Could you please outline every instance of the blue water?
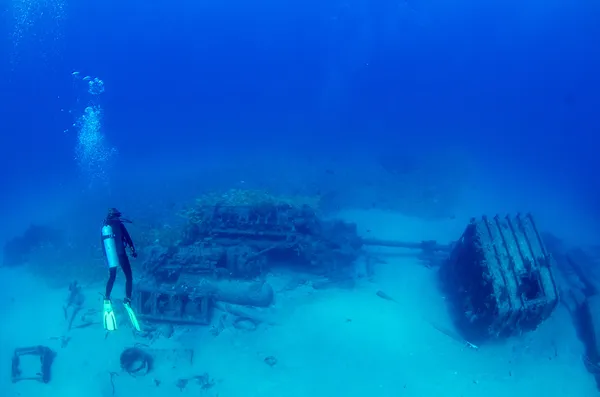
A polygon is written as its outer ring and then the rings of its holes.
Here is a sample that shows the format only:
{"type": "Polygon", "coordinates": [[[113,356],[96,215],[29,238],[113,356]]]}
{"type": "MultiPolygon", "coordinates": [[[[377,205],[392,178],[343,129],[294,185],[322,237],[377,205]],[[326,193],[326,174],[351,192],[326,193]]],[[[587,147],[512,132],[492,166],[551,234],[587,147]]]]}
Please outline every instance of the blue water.
{"type": "MultiPolygon", "coordinates": [[[[548,193],[568,191],[592,219],[597,219],[600,181],[596,176],[600,101],[600,56],[596,50],[600,36],[600,6],[593,1],[550,2],[523,1],[493,2],[382,1],[194,2],[78,2],[70,0],[7,0],[2,14],[0,87],[1,179],[5,209],[34,195],[48,196],[67,186],[78,193],[94,188],[103,209],[137,181],[152,185],[151,175],[159,171],[168,177],[170,164],[178,164],[177,173],[215,158],[234,167],[240,153],[250,153],[263,160],[279,152],[310,159],[383,157],[403,168],[405,160],[452,152],[471,161],[471,169],[495,179],[544,181],[548,193]],[[105,185],[90,182],[75,159],[78,131],[73,125],[91,102],[102,108],[101,132],[109,146],[119,152],[106,165],[105,185]],[[82,83],[73,79],[74,71],[104,80],[106,91],[92,98],[82,83]]],[[[516,187],[510,195],[531,194],[516,187]]],[[[529,197],[530,204],[542,199],[529,197]]]]}

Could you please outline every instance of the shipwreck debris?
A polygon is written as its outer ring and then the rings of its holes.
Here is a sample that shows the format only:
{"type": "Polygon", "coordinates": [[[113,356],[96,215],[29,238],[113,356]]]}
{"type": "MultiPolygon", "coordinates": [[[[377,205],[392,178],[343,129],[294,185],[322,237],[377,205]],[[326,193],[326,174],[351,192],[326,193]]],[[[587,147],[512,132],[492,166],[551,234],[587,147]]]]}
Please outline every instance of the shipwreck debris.
{"type": "MultiPolygon", "coordinates": [[[[448,256],[452,249],[453,244],[441,244],[434,240],[427,240],[418,242],[414,242],[395,240],[389,240],[370,238],[362,239],[363,246],[394,248],[412,251],[419,261],[427,268],[439,267],[448,256]]],[[[382,262],[379,256],[388,256],[393,254],[391,253],[384,254],[380,253],[375,257],[368,258],[367,269],[367,274],[370,276],[373,271],[372,266],[372,261],[382,262]]]]}
{"type": "Polygon", "coordinates": [[[140,318],[152,321],[163,322],[168,322],[182,324],[190,324],[207,325],[210,323],[212,307],[212,297],[205,293],[197,293],[186,288],[172,289],[162,289],[151,286],[138,285],[134,294],[132,303],[140,318]]]}
{"type": "Polygon", "coordinates": [[[309,201],[271,196],[262,192],[233,190],[221,196],[209,196],[199,199],[195,205],[183,214],[186,223],[177,238],[158,239],[173,242],[169,247],[155,245],[147,249],[143,279],[134,291],[134,305],[139,315],[149,321],[162,321],[205,325],[209,324],[214,302],[257,307],[269,307],[274,299],[273,289],[265,280],[267,273],[275,267],[283,265],[330,280],[352,280],[355,275],[355,261],[361,254],[362,241],[357,234],[356,225],[338,220],[332,221],[321,219],[309,201]]]}
{"type": "Polygon", "coordinates": [[[582,358],[586,370],[594,377],[598,390],[600,389],[600,295],[598,295],[599,285],[596,273],[599,257],[593,253],[593,249],[580,247],[568,247],[557,238],[548,234],[548,247],[556,261],[556,275],[562,304],[566,307],[570,314],[578,338],[582,343],[585,349],[585,353],[582,358]]]}
{"type": "Polygon", "coordinates": [[[11,379],[13,383],[24,380],[35,380],[44,383],[49,383],[51,379],[51,368],[56,355],[56,353],[46,346],[37,345],[32,347],[20,348],[15,349],[13,354],[11,368],[11,379]],[[39,367],[30,371],[24,371],[21,358],[25,356],[35,356],[39,361],[39,367]]]}
{"type": "Polygon", "coordinates": [[[71,330],[76,317],[83,307],[83,305],[85,302],[85,295],[83,294],[81,285],[76,281],[72,281],[69,286],[69,293],[66,300],[65,304],[63,307],[63,311],[65,319],[67,322],[67,330],[71,330]]]}
{"type": "Polygon", "coordinates": [[[192,382],[200,386],[201,390],[206,390],[210,389],[215,386],[216,383],[215,380],[210,377],[208,373],[203,373],[203,374],[195,376],[188,378],[182,378],[178,379],[176,383],[176,387],[182,391],[192,382]]]}
{"type": "Polygon", "coordinates": [[[254,320],[250,318],[244,317],[238,317],[233,320],[233,327],[239,330],[246,331],[255,331],[257,328],[259,323],[254,320]]]}
{"type": "Polygon", "coordinates": [[[531,215],[514,216],[472,219],[460,239],[455,245],[449,257],[440,268],[440,280],[457,327],[466,340],[477,341],[488,339],[504,338],[533,330],[549,317],[558,304],[558,293],[553,274],[553,258],[548,254],[531,215]]]}
{"type": "Polygon", "coordinates": [[[446,336],[452,339],[461,344],[465,347],[468,347],[477,351],[479,348],[478,346],[468,341],[460,336],[454,331],[447,328],[431,322],[428,323],[436,330],[446,336]]]}
{"type": "Polygon", "coordinates": [[[378,290],[375,295],[385,300],[393,302],[396,302],[396,300],[386,293],[384,291],[378,290]]]}
{"type": "Polygon", "coordinates": [[[144,376],[152,370],[154,362],[153,357],[149,353],[142,349],[135,347],[126,349],[121,353],[120,360],[121,368],[131,376],[136,377],[144,376]]]}
{"type": "Polygon", "coordinates": [[[269,366],[272,367],[274,367],[278,362],[277,358],[273,356],[266,356],[263,361],[269,366]]]}
{"type": "Polygon", "coordinates": [[[206,275],[223,278],[246,279],[263,275],[271,266],[284,262],[292,266],[318,274],[333,277],[349,277],[353,274],[354,262],[359,255],[362,242],[357,233],[356,225],[340,221],[325,221],[319,218],[315,210],[307,205],[297,206],[286,202],[258,201],[250,204],[244,201],[239,205],[201,205],[195,207],[186,214],[189,220],[177,245],[165,249],[156,248],[144,265],[147,272],[162,280],[176,282],[181,274],[206,275]]]}

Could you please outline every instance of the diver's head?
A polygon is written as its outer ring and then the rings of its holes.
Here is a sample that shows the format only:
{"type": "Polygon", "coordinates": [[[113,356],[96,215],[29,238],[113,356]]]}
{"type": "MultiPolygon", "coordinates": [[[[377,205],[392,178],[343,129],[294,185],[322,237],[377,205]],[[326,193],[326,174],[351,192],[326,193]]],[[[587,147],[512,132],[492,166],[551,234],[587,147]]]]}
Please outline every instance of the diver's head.
{"type": "Polygon", "coordinates": [[[117,220],[124,223],[132,223],[132,221],[128,219],[122,217],[122,213],[117,209],[113,207],[114,208],[109,208],[106,220],[110,221],[111,220],[117,220]]]}
{"type": "Polygon", "coordinates": [[[122,214],[118,209],[114,208],[110,208],[108,209],[107,220],[121,219],[122,214]]]}

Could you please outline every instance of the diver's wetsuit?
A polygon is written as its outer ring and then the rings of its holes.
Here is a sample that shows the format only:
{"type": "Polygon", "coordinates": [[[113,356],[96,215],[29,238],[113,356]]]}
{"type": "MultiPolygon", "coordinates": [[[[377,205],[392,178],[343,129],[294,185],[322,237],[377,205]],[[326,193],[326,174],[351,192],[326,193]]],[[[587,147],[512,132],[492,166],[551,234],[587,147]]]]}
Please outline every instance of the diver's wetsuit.
{"type": "MultiPolygon", "coordinates": [[[[136,256],[133,242],[123,222],[118,218],[107,218],[104,222],[104,226],[107,225],[111,227],[114,235],[116,249],[119,260],[119,264],[125,274],[126,280],[126,300],[130,302],[132,294],[132,271],[129,259],[126,252],[126,248],[130,248],[134,256],[136,256]]],[[[109,268],[109,278],[106,287],[105,299],[110,301],[110,296],[116,277],[116,267],[109,268]]],[[[104,239],[102,236],[101,242],[104,252],[104,239]]]]}

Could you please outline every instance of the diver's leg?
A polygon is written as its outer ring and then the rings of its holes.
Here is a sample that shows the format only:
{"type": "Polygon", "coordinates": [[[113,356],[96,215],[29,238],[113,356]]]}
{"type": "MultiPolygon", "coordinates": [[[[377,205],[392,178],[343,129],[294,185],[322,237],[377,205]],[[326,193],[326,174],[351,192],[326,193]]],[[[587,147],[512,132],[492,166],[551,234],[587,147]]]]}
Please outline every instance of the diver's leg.
{"type": "Polygon", "coordinates": [[[125,255],[120,261],[122,269],[125,275],[126,279],[126,297],[124,300],[124,306],[129,316],[131,322],[135,330],[139,332],[141,330],[140,325],[134,312],[131,306],[132,290],[132,271],[130,263],[128,257],[125,255]]]}
{"type": "Polygon", "coordinates": [[[121,267],[124,273],[126,280],[126,298],[127,302],[130,302],[132,297],[132,271],[129,259],[128,259],[127,255],[124,255],[120,260],[121,267]]]}
{"type": "Polygon", "coordinates": [[[113,268],[109,268],[109,277],[106,286],[105,296],[105,300],[110,300],[110,296],[116,277],[116,267],[111,267],[113,268]]]}
{"type": "Polygon", "coordinates": [[[117,330],[117,324],[110,299],[110,295],[116,278],[116,267],[110,267],[109,270],[109,278],[107,282],[106,287],[105,295],[103,305],[103,324],[105,329],[109,331],[117,330]]]}

